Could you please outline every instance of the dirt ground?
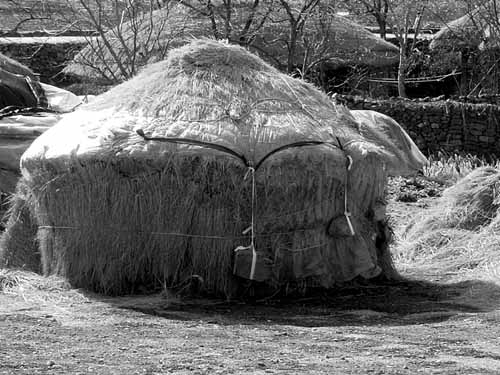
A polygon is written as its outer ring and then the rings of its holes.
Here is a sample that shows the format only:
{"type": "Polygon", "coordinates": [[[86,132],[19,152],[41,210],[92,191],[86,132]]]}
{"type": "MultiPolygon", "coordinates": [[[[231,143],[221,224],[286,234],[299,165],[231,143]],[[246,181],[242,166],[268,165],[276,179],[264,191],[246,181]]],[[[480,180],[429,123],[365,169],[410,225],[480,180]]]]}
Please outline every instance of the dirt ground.
{"type": "MultiPolygon", "coordinates": [[[[178,299],[164,295],[109,298],[77,290],[45,289],[37,293],[21,289],[0,291],[0,374],[222,374],[500,374],[500,286],[477,280],[454,281],[450,275],[420,268],[404,270],[405,281],[400,283],[358,286],[293,301],[283,300],[259,301],[251,303],[229,303],[222,301],[178,299]]],[[[391,205],[392,214],[401,222],[426,205],[418,202],[401,203],[391,205]]]]}

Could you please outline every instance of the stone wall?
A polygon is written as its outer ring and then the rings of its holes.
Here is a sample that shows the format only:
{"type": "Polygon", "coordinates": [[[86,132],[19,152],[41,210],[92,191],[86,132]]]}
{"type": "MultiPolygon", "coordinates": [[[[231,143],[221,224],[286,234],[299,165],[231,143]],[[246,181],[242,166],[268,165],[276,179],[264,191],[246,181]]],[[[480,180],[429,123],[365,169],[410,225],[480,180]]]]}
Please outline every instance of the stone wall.
{"type": "Polygon", "coordinates": [[[0,43],[0,52],[16,60],[29,67],[36,73],[40,74],[41,81],[47,83],[52,83],[60,81],[63,78],[58,75],[64,67],[85,44],[85,42],[77,43],[72,42],[68,43],[47,43],[43,44],[37,43],[0,43]]]}
{"type": "Polygon", "coordinates": [[[500,157],[500,106],[492,104],[477,104],[460,102],[451,100],[431,101],[391,99],[387,100],[375,100],[358,97],[344,96],[338,99],[351,109],[371,109],[389,115],[401,124],[424,153],[429,154],[440,151],[473,153],[479,155],[500,157]]]}

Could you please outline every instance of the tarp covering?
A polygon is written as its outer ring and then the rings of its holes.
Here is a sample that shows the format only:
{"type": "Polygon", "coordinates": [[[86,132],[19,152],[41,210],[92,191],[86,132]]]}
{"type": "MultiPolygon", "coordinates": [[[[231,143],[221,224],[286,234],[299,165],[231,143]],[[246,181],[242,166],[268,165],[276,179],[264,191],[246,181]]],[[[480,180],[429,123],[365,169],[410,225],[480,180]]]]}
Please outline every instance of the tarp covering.
{"type": "Polygon", "coordinates": [[[46,107],[47,103],[41,87],[39,83],[28,76],[23,76],[11,73],[0,68],[0,109],[10,106],[25,107],[46,107]]]}
{"type": "Polygon", "coordinates": [[[395,120],[388,116],[378,112],[370,110],[352,110],[351,113],[359,124],[361,133],[364,137],[385,150],[386,159],[386,163],[389,175],[396,176],[402,176],[414,174],[422,169],[429,162],[403,128],[395,120]]]}
{"type": "Polygon", "coordinates": [[[32,79],[36,81],[37,77],[31,69],[15,60],[1,53],[0,54],[0,68],[1,70],[9,72],[13,74],[30,77],[32,79]]]}
{"type": "Polygon", "coordinates": [[[0,70],[0,103],[6,106],[0,110],[0,192],[12,192],[20,174],[19,164],[21,156],[36,138],[54,125],[68,112],[72,111],[83,102],[85,98],[77,96],[70,92],[50,85],[30,81],[23,77],[0,70]],[[30,83],[35,85],[40,93],[39,97],[43,96],[45,103],[43,108],[39,107],[40,102],[30,88],[30,83]]]}

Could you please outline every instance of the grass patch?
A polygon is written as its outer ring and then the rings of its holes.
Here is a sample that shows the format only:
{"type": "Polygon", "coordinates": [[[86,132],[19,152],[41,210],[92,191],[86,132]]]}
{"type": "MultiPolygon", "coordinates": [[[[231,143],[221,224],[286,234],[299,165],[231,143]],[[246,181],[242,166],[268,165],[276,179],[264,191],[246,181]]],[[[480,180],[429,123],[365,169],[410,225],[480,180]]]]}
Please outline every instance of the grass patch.
{"type": "Polygon", "coordinates": [[[444,183],[450,185],[456,182],[461,178],[467,175],[477,168],[491,166],[497,168],[500,166],[500,161],[495,159],[488,159],[479,156],[468,154],[448,154],[439,152],[435,155],[428,156],[429,164],[423,168],[423,175],[429,179],[444,183]]]}

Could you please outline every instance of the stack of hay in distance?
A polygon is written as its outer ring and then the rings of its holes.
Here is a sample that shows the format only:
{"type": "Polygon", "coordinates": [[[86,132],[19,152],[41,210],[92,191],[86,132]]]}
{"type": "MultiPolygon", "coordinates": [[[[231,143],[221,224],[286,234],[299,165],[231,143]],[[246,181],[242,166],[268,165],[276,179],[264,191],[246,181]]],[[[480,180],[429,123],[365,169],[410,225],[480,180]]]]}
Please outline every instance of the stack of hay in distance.
{"type": "MultiPolygon", "coordinates": [[[[36,140],[21,159],[23,193],[35,224],[42,272],[66,276],[74,285],[109,294],[130,293],[140,286],[151,289],[176,286],[193,277],[202,280],[203,287],[213,295],[233,297],[249,275],[248,251],[235,252],[236,247],[250,245],[252,232],[245,231],[254,220],[255,247],[257,254],[254,277],[264,285],[277,288],[288,283],[305,283],[329,288],[360,275],[367,278],[383,273],[389,277],[394,274],[383,231],[383,200],[387,173],[384,149],[362,138],[358,124],[345,108],[334,105],[328,97],[307,83],[282,74],[243,48],[206,40],[201,40],[171,51],[167,60],[150,66],[141,74],[109,91],[67,117],[36,140]],[[181,139],[180,143],[146,140],[138,131],[148,137],[181,139]],[[255,186],[249,166],[255,167],[267,155],[277,149],[255,170],[255,186]],[[354,235],[345,216],[345,199],[351,215],[354,235]],[[254,211],[252,207],[253,185],[255,189],[254,211]],[[302,147],[289,147],[298,141],[302,147]],[[193,144],[204,142],[214,147],[193,144]],[[348,171],[349,158],[354,162],[348,171]]],[[[9,250],[9,241],[5,241],[0,259],[5,265],[15,251],[9,250]]]]}
{"type": "MultiPolygon", "coordinates": [[[[283,7],[271,2],[263,3],[256,9],[254,1],[244,0],[233,0],[230,7],[225,1],[213,0],[210,4],[211,17],[206,14],[207,9],[203,10],[198,1],[175,1],[163,8],[146,15],[144,19],[138,18],[120,25],[120,31],[110,30],[105,34],[106,42],[102,38],[97,38],[79,52],[63,72],[84,79],[102,79],[104,76],[114,81],[124,80],[124,73],[131,74],[130,69],[142,68],[144,65],[164,59],[167,50],[187,44],[194,37],[209,36],[215,38],[225,38],[234,43],[248,43],[250,50],[257,51],[263,59],[279,69],[286,70],[290,61],[293,66],[303,68],[303,64],[320,58],[312,52],[311,45],[317,45],[316,49],[321,52],[321,65],[330,69],[341,66],[352,66],[357,65],[379,67],[395,65],[399,58],[399,51],[397,47],[368,31],[364,27],[338,15],[328,6],[319,4],[314,11],[309,13],[298,38],[294,55],[290,57],[289,42],[289,26],[290,16],[283,7]],[[137,44],[142,45],[146,50],[138,56],[137,52],[137,44]],[[108,42],[113,53],[106,46],[108,42]],[[230,20],[230,26],[226,23],[230,20]]],[[[302,6],[292,6],[293,12],[297,12],[296,17],[300,17],[299,10],[302,6]]]]}

